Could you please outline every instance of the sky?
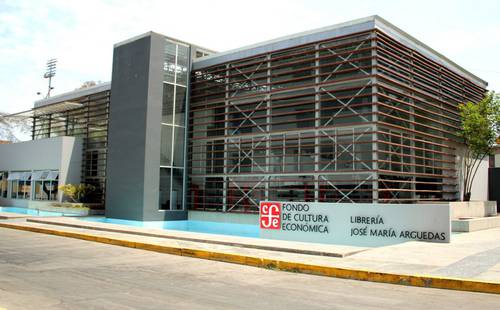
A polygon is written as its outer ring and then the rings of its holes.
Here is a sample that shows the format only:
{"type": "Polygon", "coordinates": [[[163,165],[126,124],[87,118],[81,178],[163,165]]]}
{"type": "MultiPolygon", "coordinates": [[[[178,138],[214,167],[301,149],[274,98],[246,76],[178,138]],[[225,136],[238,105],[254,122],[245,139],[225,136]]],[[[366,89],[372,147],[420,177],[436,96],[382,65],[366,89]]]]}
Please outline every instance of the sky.
{"type": "Polygon", "coordinates": [[[315,1],[275,0],[229,1],[207,0],[201,1],[135,0],[31,0],[0,0],[0,111],[13,113],[30,109],[35,100],[42,99],[47,91],[47,80],[43,78],[47,59],[58,58],[57,73],[53,80],[53,95],[77,89],[85,81],[109,81],[111,76],[113,44],[148,31],[152,31],[219,51],[224,51],[291,34],[377,14],[389,21],[479,77],[489,82],[489,89],[500,91],[500,0],[452,1],[439,0],[399,1],[382,0],[370,1],[346,0],[315,1]]]}

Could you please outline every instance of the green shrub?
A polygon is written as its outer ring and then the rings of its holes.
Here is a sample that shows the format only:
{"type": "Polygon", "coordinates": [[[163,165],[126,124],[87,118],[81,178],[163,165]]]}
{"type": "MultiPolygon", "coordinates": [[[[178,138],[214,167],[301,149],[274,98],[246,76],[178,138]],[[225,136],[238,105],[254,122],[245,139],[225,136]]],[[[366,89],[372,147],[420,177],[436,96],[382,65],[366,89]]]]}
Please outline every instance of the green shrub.
{"type": "Polygon", "coordinates": [[[82,184],[84,183],[76,185],[70,184],[61,185],[58,187],[64,194],[64,195],[71,199],[74,202],[84,202],[85,198],[90,194],[96,190],[96,187],[92,185],[88,184],[82,184]]]}

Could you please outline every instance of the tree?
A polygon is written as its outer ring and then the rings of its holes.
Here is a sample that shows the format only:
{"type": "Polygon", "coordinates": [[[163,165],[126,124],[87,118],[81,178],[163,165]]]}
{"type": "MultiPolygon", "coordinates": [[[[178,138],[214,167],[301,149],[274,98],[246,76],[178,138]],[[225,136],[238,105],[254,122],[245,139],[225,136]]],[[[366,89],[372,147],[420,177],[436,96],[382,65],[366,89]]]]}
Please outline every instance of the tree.
{"type": "Polygon", "coordinates": [[[76,89],[83,89],[95,86],[102,83],[100,82],[102,81],[96,81],[98,82],[91,80],[90,81],[86,81],[78,88],[76,89]]]}
{"type": "Polygon", "coordinates": [[[13,142],[17,142],[29,139],[31,135],[31,120],[29,117],[19,116],[8,116],[8,114],[0,111],[0,140],[3,140],[13,142]]]}
{"type": "Polygon", "coordinates": [[[464,152],[463,161],[463,171],[462,175],[463,185],[463,194],[462,201],[470,201],[472,184],[482,160],[487,156],[492,154],[493,148],[500,129],[500,98],[492,90],[480,101],[476,103],[470,102],[458,105],[461,119],[461,128],[458,133],[466,147],[464,152]]]}

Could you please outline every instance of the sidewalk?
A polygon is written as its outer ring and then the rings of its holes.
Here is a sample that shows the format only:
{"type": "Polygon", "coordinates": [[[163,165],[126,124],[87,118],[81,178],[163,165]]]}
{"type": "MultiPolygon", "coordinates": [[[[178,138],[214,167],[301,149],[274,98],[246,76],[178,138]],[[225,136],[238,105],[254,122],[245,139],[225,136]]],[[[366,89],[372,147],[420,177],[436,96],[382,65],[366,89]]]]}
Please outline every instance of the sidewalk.
{"type": "Polygon", "coordinates": [[[82,228],[94,230],[131,234],[150,237],[156,237],[222,245],[235,246],[246,248],[252,248],[266,250],[323,256],[338,257],[344,257],[369,249],[365,247],[299,242],[264,239],[202,233],[174,230],[169,230],[153,228],[147,228],[97,222],[83,221],[75,217],[28,218],[26,219],[29,222],[47,224],[77,228],[82,228]]]}
{"type": "MultiPolygon", "coordinates": [[[[233,241],[233,245],[209,242],[216,235],[197,234],[187,233],[196,238],[204,236],[208,239],[203,242],[177,239],[184,236],[152,236],[138,235],[136,231],[144,229],[118,225],[122,232],[107,231],[31,222],[0,221],[0,227],[19,229],[143,249],[172,254],[181,255],[284,270],[355,279],[391,283],[495,293],[500,293],[500,229],[494,229],[453,235],[452,242],[448,244],[438,243],[408,242],[396,245],[374,248],[339,247],[337,250],[332,247],[325,251],[324,246],[309,244],[310,248],[334,253],[344,251],[344,256],[304,254],[288,252],[271,247],[272,243],[281,243],[281,241],[263,240],[269,248],[265,249],[239,245],[234,239],[252,239],[222,236],[233,241]],[[133,234],[125,233],[128,229],[133,234]]],[[[67,218],[36,219],[34,220],[71,224],[78,220],[67,218]]],[[[98,229],[109,224],[92,223],[98,229]]],[[[155,229],[148,229],[149,233],[160,233],[155,229]]],[[[293,246],[294,242],[287,242],[287,248],[293,246]]],[[[297,248],[304,247],[304,244],[297,243],[297,248]]],[[[168,235],[170,231],[160,232],[168,235]]]]}
{"type": "Polygon", "coordinates": [[[11,219],[16,219],[27,218],[32,217],[29,215],[15,213],[5,212],[0,212],[0,220],[11,219]]]}

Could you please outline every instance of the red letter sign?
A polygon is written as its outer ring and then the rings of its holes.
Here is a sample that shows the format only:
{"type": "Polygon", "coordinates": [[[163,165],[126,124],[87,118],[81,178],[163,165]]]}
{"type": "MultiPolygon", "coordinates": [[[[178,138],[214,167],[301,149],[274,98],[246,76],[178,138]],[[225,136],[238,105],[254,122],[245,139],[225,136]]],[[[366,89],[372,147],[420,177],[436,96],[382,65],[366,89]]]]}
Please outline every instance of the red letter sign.
{"type": "Polygon", "coordinates": [[[281,223],[281,203],[273,202],[260,202],[260,229],[280,229],[281,223]]]}

